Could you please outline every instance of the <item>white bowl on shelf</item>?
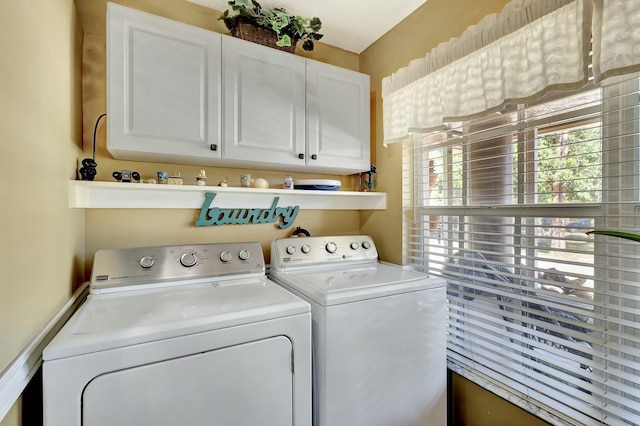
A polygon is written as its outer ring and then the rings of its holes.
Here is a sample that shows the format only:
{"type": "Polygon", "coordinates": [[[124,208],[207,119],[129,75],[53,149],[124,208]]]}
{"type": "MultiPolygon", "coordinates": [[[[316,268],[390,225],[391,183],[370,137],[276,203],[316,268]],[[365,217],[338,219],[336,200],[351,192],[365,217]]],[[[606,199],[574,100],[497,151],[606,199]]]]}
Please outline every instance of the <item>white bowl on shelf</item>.
{"type": "Polygon", "coordinates": [[[316,190],[333,191],[341,189],[341,183],[339,180],[321,179],[295,179],[294,182],[294,189],[311,190],[316,190]]]}

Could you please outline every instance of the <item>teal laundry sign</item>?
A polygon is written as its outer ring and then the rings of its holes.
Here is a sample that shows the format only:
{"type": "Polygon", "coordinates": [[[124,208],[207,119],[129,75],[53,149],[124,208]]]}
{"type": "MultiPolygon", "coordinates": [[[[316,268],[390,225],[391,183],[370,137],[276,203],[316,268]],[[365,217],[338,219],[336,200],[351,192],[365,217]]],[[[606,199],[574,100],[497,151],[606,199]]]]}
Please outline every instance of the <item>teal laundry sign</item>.
{"type": "Polygon", "coordinates": [[[205,199],[198,218],[195,224],[196,227],[232,224],[245,224],[276,223],[280,229],[285,229],[291,226],[295,220],[300,206],[277,207],[279,197],[275,197],[271,206],[269,209],[247,209],[243,208],[229,209],[224,209],[216,207],[210,207],[217,194],[215,193],[205,193],[205,199]]]}

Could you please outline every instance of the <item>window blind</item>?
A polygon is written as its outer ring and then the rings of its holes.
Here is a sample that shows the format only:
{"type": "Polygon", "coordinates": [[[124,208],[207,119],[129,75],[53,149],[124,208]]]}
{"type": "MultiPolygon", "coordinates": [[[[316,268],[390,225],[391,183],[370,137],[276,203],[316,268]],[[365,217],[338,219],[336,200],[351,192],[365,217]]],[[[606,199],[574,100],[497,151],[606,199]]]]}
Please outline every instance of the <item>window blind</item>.
{"type": "Polygon", "coordinates": [[[446,130],[414,136],[403,144],[403,239],[405,264],[446,279],[448,292],[448,350],[449,368],[554,424],[640,425],[640,282],[640,243],[584,232],[594,229],[613,229],[640,232],[639,153],[640,102],[638,73],[609,79],[574,92],[552,93],[534,103],[507,105],[500,111],[471,121],[448,123],[446,130]]]}

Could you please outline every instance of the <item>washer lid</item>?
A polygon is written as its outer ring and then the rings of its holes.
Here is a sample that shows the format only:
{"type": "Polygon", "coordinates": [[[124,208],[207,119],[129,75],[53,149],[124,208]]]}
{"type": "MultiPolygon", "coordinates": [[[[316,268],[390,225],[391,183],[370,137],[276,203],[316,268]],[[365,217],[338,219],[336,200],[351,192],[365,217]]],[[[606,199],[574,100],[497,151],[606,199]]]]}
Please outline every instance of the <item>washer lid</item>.
{"type": "Polygon", "coordinates": [[[281,317],[311,312],[307,303],[266,278],[266,277],[210,282],[166,289],[91,295],[44,350],[42,359],[50,360],[94,352],[195,333],[225,328],[281,317]]]}
{"type": "Polygon", "coordinates": [[[444,286],[444,280],[413,271],[404,269],[398,265],[379,263],[347,266],[337,268],[333,267],[311,268],[285,272],[272,271],[270,275],[273,279],[294,290],[323,306],[327,306],[422,290],[429,288],[444,286]]]}

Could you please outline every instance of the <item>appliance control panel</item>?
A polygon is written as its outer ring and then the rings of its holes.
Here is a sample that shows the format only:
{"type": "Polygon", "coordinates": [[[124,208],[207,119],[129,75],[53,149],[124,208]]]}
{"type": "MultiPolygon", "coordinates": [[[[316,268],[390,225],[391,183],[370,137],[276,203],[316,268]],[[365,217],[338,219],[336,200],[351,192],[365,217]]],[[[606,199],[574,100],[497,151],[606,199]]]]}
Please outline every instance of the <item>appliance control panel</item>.
{"type": "Polygon", "coordinates": [[[363,235],[354,235],[350,236],[304,237],[285,238],[274,240],[271,247],[271,269],[277,271],[293,267],[301,267],[325,264],[344,264],[377,262],[378,254],[374,243],[371,237],[363,235]]]}
{"type": "Polygon", "coordinates": [[[244,242],[240,243],[217,243],[175,246],[165,246],[99,250],[94,257],[90,286],[91,293],[123,291],[145,287],[161,286],[174,282],[182,282],[189,283],[195,280],[218,279],[231,276],[235,277],[265,275],[265,265],[262,248],[260,242],[244,242]]]}

